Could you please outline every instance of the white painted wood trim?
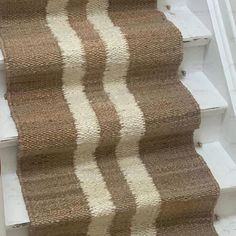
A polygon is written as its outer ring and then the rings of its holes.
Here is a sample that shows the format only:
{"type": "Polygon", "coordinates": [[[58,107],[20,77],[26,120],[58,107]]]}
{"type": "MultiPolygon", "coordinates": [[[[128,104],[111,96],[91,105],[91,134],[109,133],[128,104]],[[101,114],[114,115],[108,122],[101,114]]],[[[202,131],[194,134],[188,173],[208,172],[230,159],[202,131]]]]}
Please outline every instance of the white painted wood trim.
{"type": "Polygon", "coordinates": [[[231,100],[233,108],[233,115],[236,116],[236,73],[233,59],[229,43],[225,29],[219,4],[218,0],[207,0],[208,5],[213,27],[214,29],[216,39],[223,68],[228,88],[229,93],[231,100]]]}
{"type": "Polygon", "coordinates": [[[4,69],[4,59],[3,54],[1,48],[0,50],[0,71],[4,69]]]}
{"type": "Polygon", "coordinates": [[[236,41],[236,18],[235,20],[233,13],[234,15],[234,8],[233,10],[232,5],[230,1],[231,0],[224,0],[228,14],[230,25],[231,30],[232,30],[233,37],[236,41]]]}

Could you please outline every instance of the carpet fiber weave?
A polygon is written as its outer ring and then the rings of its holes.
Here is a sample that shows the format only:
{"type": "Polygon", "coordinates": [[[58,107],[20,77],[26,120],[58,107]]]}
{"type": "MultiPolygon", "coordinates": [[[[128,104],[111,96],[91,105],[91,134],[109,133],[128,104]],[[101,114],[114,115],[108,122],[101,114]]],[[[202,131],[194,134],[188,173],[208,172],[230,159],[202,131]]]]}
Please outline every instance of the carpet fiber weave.
{"type": "Polygon", "coordinates": [[[0,32],[5,59],[8,89],[7,96],[13,117],[17,126],[19,136],[18,165],[18,172],[23,194],[30,220],[29,231],[31,236],[109,236],[154,236],[210,236],[217,235],[213,226],[213,211],[219,192],[218,186],[204,161],[195,151],[193,140],[193,132],[200,124],[200,112],[197,104],[191,95],[181,83],[177,72],[183,57],[182,38],[179,30],[158,11],[154,0],[0,0],[1,14],[0,32]]]}

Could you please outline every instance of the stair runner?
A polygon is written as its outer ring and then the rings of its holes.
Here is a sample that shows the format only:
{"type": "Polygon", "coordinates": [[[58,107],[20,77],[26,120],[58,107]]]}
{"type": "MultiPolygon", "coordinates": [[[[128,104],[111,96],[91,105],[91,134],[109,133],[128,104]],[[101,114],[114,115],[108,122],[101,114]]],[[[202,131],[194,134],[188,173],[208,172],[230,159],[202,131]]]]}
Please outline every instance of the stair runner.
{"type": "Polygon", "coordinates": [[[0,0],[2,20],[0,30],[5,59],[8,89],[7,95],[12,115],[16,123],[19,135],[18,160],[18,175],[30,220],[29,233],[34,236],[85,235],[95,236],[116,235],[124,236],[129,235],[206,236],[217,235],[213,226],[213,210],[219,194],[219,188],[203,159],[195,151],[193,140],[193,131],[199,127],[200,119],[199,107],[191,95],[179,80],[177,73],[183,55],[182,38],[178,29],[157,10],[156,0],[0,0]]]}

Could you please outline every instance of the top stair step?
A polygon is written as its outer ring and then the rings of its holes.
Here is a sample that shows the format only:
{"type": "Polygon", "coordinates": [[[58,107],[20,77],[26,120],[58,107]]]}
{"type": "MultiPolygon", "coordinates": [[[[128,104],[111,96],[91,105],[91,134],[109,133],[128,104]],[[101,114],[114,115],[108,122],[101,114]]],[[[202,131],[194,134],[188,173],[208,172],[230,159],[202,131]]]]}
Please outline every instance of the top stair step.
{"type": "MultiPolygon", "coordinates": [[[[184,46],[188,47],[193,46],[200,46],[208,44],[212,36],[211,32],[207,29],[204,25],[194,14],[186,5],[179,4],[174,2],[169,4],[172,1],[160,0],[158,4],[158,8],[162,11],[163,11],[167,18],[177,26],[181,32],[183,37],[184,46]]],[[[4,70],[4,58],[0,48],[0,70],[4,70]]]]}

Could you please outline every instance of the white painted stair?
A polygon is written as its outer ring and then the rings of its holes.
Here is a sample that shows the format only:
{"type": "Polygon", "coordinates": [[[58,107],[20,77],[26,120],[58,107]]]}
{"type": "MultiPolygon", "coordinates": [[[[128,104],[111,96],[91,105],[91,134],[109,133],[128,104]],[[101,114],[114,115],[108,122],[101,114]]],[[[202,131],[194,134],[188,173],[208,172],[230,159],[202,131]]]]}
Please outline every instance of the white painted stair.
{"type": "Polygon", "coordinates": [[[236,216],[234,215],[230,216],[228,216],[220,220],[215,223],[215,227],[219,235],[226,236],[235,236],[236,234],[236,216]]]}
{"type": "MultiPolygon", "coordinates": [[[[219,184],[221,191],[219,200],[216,207],[215,212],[219,217],[215,224],[216,229],[220,236],[231,235],[236,235],[235,230],[233,225],[235,221],[236,208],[232,207],[233,202],[236,201],[236,165],[229,156],[220,142],[222,121],[228,108],[228,101],[218,91],[218,84],[216,83],[217,89],[209,71],[204,69],[207,49],[212,42],[212,33],[196,16],[188,7],[187,3],[192,2],[192,6],[194,1],[186,0],[158,0],[159,7],[166,15],[182,32],[184,44],[184,59],[182,64],[180,73],[182,82],[190,91],[200,106],[202,120],[200,129],[195,132],[194,137],[197,152],[203,157],[219,184]],[[228,234],[228,229],[230,233],[234,232],[235,234],[228,234]]],[[[0,114],[0,158],[2,162],[2,184],[4,204],[4,214],[7,236],[27,236],[27,224],[29,220],[23,199],[16,171],[16,157],[17,133],[14,122],[12,120],[7,102],[4,98],[4,94],[6,89],[5,81],[3,57],[0,52],[0,105],[1,109],[0,114]]],[[[202,0],[200,2],[206,1],[202,0]]]]}

